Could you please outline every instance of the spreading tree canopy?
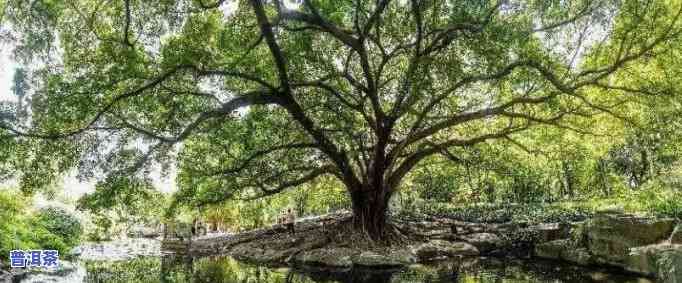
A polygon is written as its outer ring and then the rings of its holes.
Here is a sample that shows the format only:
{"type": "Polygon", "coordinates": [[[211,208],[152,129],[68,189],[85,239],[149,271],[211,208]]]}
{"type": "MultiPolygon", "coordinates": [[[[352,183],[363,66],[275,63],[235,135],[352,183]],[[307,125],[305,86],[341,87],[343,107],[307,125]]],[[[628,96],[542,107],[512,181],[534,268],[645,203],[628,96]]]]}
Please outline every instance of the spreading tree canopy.
{"type": "Polygon", "coordinates": [[[305,0],[298,4],[289,1],[161,0],[62,0],[6,0],[2,22],[15,46],[15,55],[32,71],[31,114],[22,121],[2,119],[3,136],[24,142],[21,157],[13,161],[23,170],[22,187],[45,185],[52,173],[80,167],[82,175],[119,185],[125,177],[146,179],[153,161],[169,161],[178,168],[179,202],[194,205],[234,198],[259,198],[310,182],[323,175],[335,178],[347,188],[352,204],[355,226],[379,240],[385,232],[388,201],[401,187],[401,181],[422,161],[434,155],[451,155],[450,149],[501,139],[523,148],[514,136],[533,127],[549,127],[578,132],[596,116],[627,121],[623,108],[645,97],[671,94],[671,85],[657,81],[616,79],[633,75],[660,55],[665,57],[680,35],[680,1],[632,0],[587,0],[565,1],[525,0],[458,1],[448,0],[305,0]]]}

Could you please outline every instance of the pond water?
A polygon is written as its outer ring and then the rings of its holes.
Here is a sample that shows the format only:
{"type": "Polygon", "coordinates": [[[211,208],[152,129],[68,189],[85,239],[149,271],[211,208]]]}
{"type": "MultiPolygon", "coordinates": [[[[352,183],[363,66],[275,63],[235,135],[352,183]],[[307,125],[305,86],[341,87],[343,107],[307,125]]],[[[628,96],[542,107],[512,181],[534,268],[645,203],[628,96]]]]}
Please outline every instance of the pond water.
{"type": "Polygon", "coordinates": [[[399,283],[408,282],[460,282],[464,283],[511,282],[518,283],[551,282],[616,282],[639,283],[654,282],[653,280],[615,273],[611,270],[595,269],[587,269],[550,262],[540,261],[527,261],[511,259],[481,258],[470,258],[440,262],[427,265],[416,265],[396,270],[370,270],[366,269],[332,270],[305,268],[270,267],[239,262],[229,257],[208,257],[192,259],[184,259],[172,257],[143,257],[135,259],[120,261],[77,261],[70,270],[63,271],[58,274],[31,274],[22,280],[14,281],[24,283],[49,282],[211,282],[345,282],[399,283]]]}

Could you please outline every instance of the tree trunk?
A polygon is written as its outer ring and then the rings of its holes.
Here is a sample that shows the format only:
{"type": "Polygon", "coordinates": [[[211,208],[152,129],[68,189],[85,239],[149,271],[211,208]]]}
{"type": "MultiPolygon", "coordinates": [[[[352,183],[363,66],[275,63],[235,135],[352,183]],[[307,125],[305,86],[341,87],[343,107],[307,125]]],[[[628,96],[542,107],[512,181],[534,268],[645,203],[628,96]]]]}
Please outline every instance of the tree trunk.
{"type": "Polygon", "coordinates": [[[364,232],[368,234],[372,240],[381,241],[384,237],[387,224],[388,203],[390,199],[390,190],[386,188],[371,188],[373,189],[357,190],[351,191],[351,197],[353,213],[353,225],[356,230],[364,232]]]}

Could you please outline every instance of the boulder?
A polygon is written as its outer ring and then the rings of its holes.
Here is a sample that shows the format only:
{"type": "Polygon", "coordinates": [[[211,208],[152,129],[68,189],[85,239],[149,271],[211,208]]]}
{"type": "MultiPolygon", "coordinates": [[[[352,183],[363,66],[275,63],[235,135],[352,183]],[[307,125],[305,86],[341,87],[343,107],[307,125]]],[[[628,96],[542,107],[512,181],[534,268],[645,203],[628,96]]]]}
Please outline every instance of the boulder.
{"type": "Polygon", "coordinates": [[[491,223],[486,231],[486,232],[495,234],[501,237],[504,235],[509,235],[513,233],[519,229],[517,225],[513,222],[505,222],[507,223],[492,224],[491,223]]]}
{"type": "MultiPolygon", "coordinates": [[[[59,264],[57,267],[53,268],[39,268],[37,271],[40,273],[44,274],[48,274],[58,276],[64,276],[70,273],[74,272],[78,269],[77,265],[69,261],[63,260],[59,260],[59,264]]],[[[31,270],[35,272],[36,270],[31,270]]]]}
{"type": "Polygon", "coordinates": [[[417,222],[412,224],[413,228],[417,230],[429,231],[438,230],[449,229],[449,224],[436,221],[420,221],[422,222],[417,222]]]}
{"type": "Polygon", "coordinates": [[[629,254],[627,259],[624,264],[624,268],[629,271],[650,276],[656,276],[664,282],[673,282],[678,283],[682,282],[682,245],[660,244],[656,244],[633,248],[629,254]]]}
{"type": "Polygon", "coordinates": [[[535,254],[537,257],[557,260],[562,260],[585,266],[594,263],[593,257],[586,248],[577,246],[569,239],[561,239],[535,245],[535,254]]]}
{"type": "Polygon", "coordinates": [[[529,227],[529,229],[533,230],[537,236],[537,242],[542,243],[562,239],[568,238],[569,236],[570,225],[566,223],[548,223],[544,224],[541,224],[534,226],[529,227]]]}
{"type": "Polygon", "coordinates": [[[299,253],[295,258],[295,262],[299,264],[315,266],[321,266],[339,268],[350,268],[353,264],[352,257],[354,253],[353,249],[343,248],[322,248],[299,253]]]}
{"type": "Polygon", "coordinates": [[[396,257],[389,255],[382,254],[370,251],[366,251],[359,254],[352,256],[352,261],[354,265],[362,267],[379,268],[392,268],[401,267],[409,263],[407,263],[401,260],[401,258],[396,257]]]}
{"type": "Polygon", "coordinates": [[[0,265],[0,282],[11,282],[11,274],[7,271],[3,270],[6,268],[1,264],[0,265]]]}
{"type": "Polygon", "coordinates": [[[404,226],[411,231],[411,233],[417,236],[425,238],[443,238],[447,237],[451,232],[451,224],[439,221],[421,221],[404,226]]]}
{"type": "Polygon", "coordinates": [[[442,237],[440,238],[448,237],[450,233],[450,229],[439,229],[437,230],[418,230],[414,232],[414,234],[421,237],[429,238],[442,237]]]}
{"type": "Polygon", "coordinates": [[[14,269],[10,270],[5,270],[7,271],[0,270],[0,283],[5,283],[22,282],[31,272],[31,270],[27,269],[14,269]]]}
{"type": "Polygon", "coordinates": [[[462,239],[468,243],[476,247],[480,252],[485,253],[496,249],[501,247],[503,243],[502,239],[498,236],[494,234],[490,233],[476,233],[463,236],[462,239]]]}
{"type": "Polygon", "coordinates": [[[682,246],[678,245],[676,249],[667,250],[660,253],[659,254],[657,262],[658,273],[658,277],[662,283],[682,283],[682,246]]]}
{"type": "Polygon", "coordinates": [[[479,255],[480,253],[476,247],[466,242],[452,242],[441,240],[433,240],[420,245],[413,249],[413,252],[420,261],[428,261],[445,258],[458,256],[479,255]]]}
{"type": "Polygon", "coordinates": [[[404,265],[408,265],[417,263],[417,259],[410,249],[389,249],[388,255],[393,258],[397,261],[403,263],[404,265]]]}
{"type": "Polygon", "coordinates": [[[75,256],[80,256],[83,252],[81,247],[77,246],[77,247],[72,248],[69,252],[70,255],[75,256]]]}
{"type": "Polygon", "coordinates": [[[588,252],[587,248],[582,247],[577,248],[571,248],[564,250],[561,254],[561,258],[566,261],[574,263],[578,265],[586,266],[590,265],[594,263],[593,255],[588,252]]]}
{"type": "Polygon", "coordinates": [[[297,250],[291,249],[280,250],[274,249],[266,248],[262,251],[264,251],[260,257],[261,258],[257,257],[254,259],[258,262],[271,263],[279,263],[284,262],[297,250]]]}
{"type": "Polygon", "coordinates": [[[604,262],[618,265],[622,263],[627,259],[631,248],[659,243],[663,240],[668,239],[673,229],[674,219],[660,219],[623,214],[606,213],[602,212],[597,214],[588,224],[586,228],[587,232],[588,248],[590,252],[604,262]]]}
{"type": "Polygon", "coordinates": [[[537,244],[534,251],[536,256],[542,258],[558,260],[562,259],[561,255],[562,251],[567,249],[570,247],[569,240],[565,239],[557,240],[544,243],[537,244]]]}
{"type": "Polygon", "coordinates": [[[485,228],[481,226],[476,225],[472,225],[472,226],[467,227],[471,233],[481,233],[485,231],[485,228]]]}
{"type": "Polygon", "coordinates": [[[682,244],[682,224],[678,224],[671,235],[669,240],[671,243],[672,244],[682,244]]]}
{"type": "Polygon", "coordinates": [[[654,276],[657,272],[656,259],[657,255],[662,247],[659,245],[649,245],[647,246],[637,247],[632,249],[627,259],[624,264],[624,268],[629,271],[636,273],[650,276],[654,276]]]}
{"type": "Polygon", "coordinates": [[[280,250],[265,248],[255,247],[247,245],[239,245],[232,250],[231,253],[232,256],[237,259],[249,262],[262,263],[279,263],[283,262],[290,256],[293,251],[289,250],[280,250]]]}
{"type": "Polygon", "coordinates": [[[571,222],[570,225],[570,229],[569,233],[570,237],[576,245],[581,246],[587,246],[587,221],[584,221],[580,222],[571,222]]]}

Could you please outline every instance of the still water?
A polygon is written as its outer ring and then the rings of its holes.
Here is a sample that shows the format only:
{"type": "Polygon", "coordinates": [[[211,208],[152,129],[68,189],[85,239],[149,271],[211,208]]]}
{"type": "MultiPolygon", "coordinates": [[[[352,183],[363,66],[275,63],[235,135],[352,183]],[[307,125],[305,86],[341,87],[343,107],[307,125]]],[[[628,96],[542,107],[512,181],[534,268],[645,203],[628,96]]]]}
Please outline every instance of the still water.
{"type": "Polygon", "coordinates": [[[502,283],[576,282],[618,282],[639,283],[654,282],[653,280],[614,273],[610,270],[596,269],[587,269],[550,262],[539,261],[503,260],[492,258],[472,258],[441,262],[428,265],[415,265],[407,268],[395,270],[370,270],[366,269],[332,270],[305,268],[269,267],[240,262],[228,257],[210,257],[194,259],[181,259],[170,257],[147,257],[124,261],[80,261],[74,264],[74,268],[68,272],[63,272],[57,275],[33,274],[17,282],[183,282],[247,282],[251,283],[268,282],[357,282],[388,283],[421,282],[502,283]]]}

